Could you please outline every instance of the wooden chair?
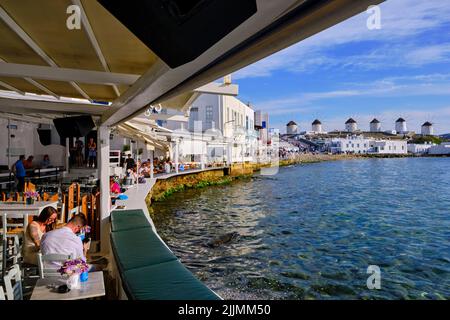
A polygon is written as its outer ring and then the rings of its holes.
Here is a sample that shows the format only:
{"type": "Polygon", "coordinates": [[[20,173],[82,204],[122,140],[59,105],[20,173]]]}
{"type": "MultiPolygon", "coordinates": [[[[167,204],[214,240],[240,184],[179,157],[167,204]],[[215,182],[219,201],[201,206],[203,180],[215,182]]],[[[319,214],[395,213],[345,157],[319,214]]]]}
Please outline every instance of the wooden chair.
{"type": "Polygon", "coordinates": [[[22,284],[21,277],[21,272],[20,268],[18,264],[15,264],[4,277],[4,282],[6,291],[6,295],[8,300],[23,300],[22,284]]]}
{"type": "Polygon", "coordinates": [[[95,207],[94,222],[95,236],[95,240],[100,240],[100,198],[100,193],[97,193],[95,196],[95,207]]]}
{"type": "Polygon", "coordinates": [[[73,258],[72,257],[71,255],[57,254],[53,254],[43,255],[42,253],[38,253],[38,269],[40,278],[50,277],[55,276],[60,276],[60,273],[57,272],[58,267],[49,267],[44,263],[49,262],[61,262],[61,265],[66,261],[73,258]]]}
{"type": "Polygon", "coordinates": [[[66,213],[67,209],[67,195],[65,194],[62,195],[61,204],[60,219],[61,223],[65,223],[67,221],[67,217],[66,213]]]}
{"type": "Polygon", "coordinates": [[[51,196],[49,196],[48,201],[59,201],[59,196],[57,192],[56,194],[55,194],[51,196]]]}
{"type": "Polygon", "coordinates": [[[75,184],[71,184],[68,189],[67,196],[67,210],[70,212],[74,207],[74,198],[75,188],[75,184]]]}
{"type": "Polygon", "coordinates": [[[81,198],[81,203],[80,212],[84,214],[87,219],[88,217],[88,196],[86,195],[81,198]]]}
{"type": "Polygon", "coordinates": [[[26,181],[24,190],[27,191],[35,192],[36,191],[36,187],[33,183],[29,182],[27,182],[26,181]]]}

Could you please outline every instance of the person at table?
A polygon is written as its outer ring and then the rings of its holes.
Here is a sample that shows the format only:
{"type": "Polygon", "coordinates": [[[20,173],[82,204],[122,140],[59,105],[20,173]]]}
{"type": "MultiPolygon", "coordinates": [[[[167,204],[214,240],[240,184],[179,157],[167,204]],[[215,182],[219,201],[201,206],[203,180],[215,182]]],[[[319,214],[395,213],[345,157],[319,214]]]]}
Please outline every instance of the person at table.
{"type": "Polygon", "coordinates": [[[46,155],[48,154],[44,155],[43,159],[40,164],[40,167],[43,168],[47,168],[51,166],[50,160],[48,155],[46,155]]]}
{"type": "Polygon", "coordinates": [[[21,155],[18,160],[14,163],[11,169],[11,170],[14,174],[16,179],[17,179],[17,191],[19,192],[23,192],[24,190],[24,186],[25,182],[24,179],[26,175],[26,171],[24,166],[25,156],[26,155],[21,155]]]}
{"type": "Polygon", "coordinates": [[[126,165],[126,170],[133,169],[135,166],[135,162],[133,158],[131,158],[131,154],[128,154],[128,156],[126,160],[125,159],[126,165]]]}
{"type": "MultiPolygon", "coordinates": [[[[86,217],[82,214],[77,214],[72,217],[64,227],[45,233],[42,238],[41,243],[41,251],[43,255],[56,254],[71,255],[73,259],[80,258],[86,261],[86,255],[89,245],[88,243],[84,244],[81,239],[77,234],[87,225],[86,217]]],[[[47,267],[51,268],[60,267],[62,263],[55,261],[53,262],[48,262],[47,267]]]]}
{"type": "Polygon", "coordinates": [[[121,188],[119,184],[113,179],[115,178],[111,176],[110,179],[110,192],[116,194],[122,193],[121,192],[121,188]]]}
{"type": "Polygon", "coordinates": [[[23,165],[24,163],[24,168],[27,169],[32,169],[33,167],[33,161],[34,157],[31,155],[26,159],[28,160],[24,160],[23,165]]]}
{"type": "Polygon", "coordinates": [[[171,172],[171,168],[172,166],[170,161],[166,161],[164,165],[165,173],[169,173],[171,172]]]}
{"type": "Polygon", "coordinates": [[[37,265],[37,253],[39,252],[41,244],[41,239],[45,233],[54,229],[54,224],[57,218],[57,212],[55,208],[50,206],[43,209],[39,216],[35,217],[33,222],[29,223],[27,227],[24,238],[24,242],[22,250],[23,261],[28,264],[37,265]]]}

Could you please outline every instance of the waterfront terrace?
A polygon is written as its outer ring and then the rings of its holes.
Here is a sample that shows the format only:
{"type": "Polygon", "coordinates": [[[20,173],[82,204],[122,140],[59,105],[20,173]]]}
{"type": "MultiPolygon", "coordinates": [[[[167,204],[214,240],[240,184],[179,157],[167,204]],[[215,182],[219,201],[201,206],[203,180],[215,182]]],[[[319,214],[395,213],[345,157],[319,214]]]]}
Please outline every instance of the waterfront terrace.
{"type": "MultiPolygon", "coordinates": [[[[155,178],[150,178],[143,184],[120,186],[127,190],[121,198],[109,192],[117,165],[112,167],[110,143],[111,136],[118,132],[136,141],[144,151],[166,150],[167,142],[155,127],[158,117],[154,115],[152,124],[141,130],[134,119],[159,107],[186,111],[199,93],[237,94],[235,85],[212,82],[366,10],[369,5],[379,4],[382,0],[274,1],[252,0],[240,1],[239,7],[230,1],[192,1],[182,7],[179,1],[153,1],[25,0],[0,0],[0,113],[3,133],[1,143],[1,178],[7,180],[0,208],[2,219],[2,271],[0,300],[5,289],[7,299],[19,299],[28,291],[27,299],[44,299],[51,293],[47,286],[55,276],[55,269],[51,274],[38,260],[38,266],[24,262],[21,253],[29,217],[48,212],[43,224],[74,230],[84,230],[84,218],[91,224],[93,237],[88,257],[93,264],[103,265],[103,272],[89,277],[92,291],[85,295],[75,290],[69,295],[57,295],[58,299],[83,299],[95,297],[141,299],[217,299],[216,295],[203,286],[184,269],[174,257],[161,241],[153,227],[133,225],[148,242],[142,245],[155,247],[146,261],[123,254],[132,249],[136,251],[142,238],[123,241],[121,232],[113,228],[122,228],[121,214],[134,215],[138,225],[146,214],[145,193],[155,178]],[[22,169],[21,155],[34,155],[40,158],[25,160],[30,167],[58,167],[53,177],[37,177],[22,169]],[[152,273],[153,268],[159,268],[165,263],[171,264],[171,272],[181,276],[156,279],[161,273],[152,273]],[[120,279],[125,294],[116,295],[114,279],[120,279]],[[120,210],[120,200],[128,196],[125,209],[120,210]],[[180,288],[190,289],[189,294],[179,295],[180,288]],[[17,186],[8,179],[13,176],[18,182],[17,186]],[[159,251],[161,260],[153,260],[159,251]],[[78,214],[78,218],[70,222],[71,217],[78,214]]],[[[64,261],[71,256],[65,252],[57,252],[64,261]]],[[[42,262],[49,256],[42,251],[42,262]]]]}

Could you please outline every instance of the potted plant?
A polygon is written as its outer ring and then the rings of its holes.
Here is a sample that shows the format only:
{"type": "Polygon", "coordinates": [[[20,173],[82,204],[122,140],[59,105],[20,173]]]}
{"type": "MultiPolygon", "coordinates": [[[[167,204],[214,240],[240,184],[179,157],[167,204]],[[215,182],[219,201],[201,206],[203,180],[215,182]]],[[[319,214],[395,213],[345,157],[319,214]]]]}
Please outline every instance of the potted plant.
{"type": "Polygon", "coordinates": [[[67,277],[67,286],[71,289],[79,289],[81,280],[86,281],[87,279],[87,273],[89,269],[89,265],[82,259],[71,259],[64,262],[64,263],[58,271],[63,276],[67,277]],[[81,276],[84,278],[80,280],[81,276]]]}
{"type": "Polygon", "coordinates": [[[26,199],[26,203],[30,205],[34,204],[35,200],[39,195],[37,192],[33,191],[26,191],[25,194],[26,199]]]}

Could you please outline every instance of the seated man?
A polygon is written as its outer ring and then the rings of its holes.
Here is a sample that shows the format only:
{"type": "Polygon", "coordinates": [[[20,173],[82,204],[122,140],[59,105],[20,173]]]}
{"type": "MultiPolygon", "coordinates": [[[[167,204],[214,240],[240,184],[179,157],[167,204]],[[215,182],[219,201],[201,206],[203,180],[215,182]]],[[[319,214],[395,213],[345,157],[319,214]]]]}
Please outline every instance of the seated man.
{"type": "Polygon", "coordinates": [[[30,155],[27,159],[23,161],[23,166],[24,164],[25,169],[32,169],[33,167],[33,161],[34,157],[30,155]]]}
{"type": "MultiPolygon", "coordinates": [[[[88,248],[88,244],[83,244],[81,238],[77,235],[81,230],[87,224],[87,220],[83,214],[77,214],[72,217],[64,227],[45,233],[42,238],[41,243],[41,251],[43,255],[52,254],[57,254],[72,255],[73,260],[74,259],[80,258],[86,261],[86,253],[88,248]]],[[[62,263],[55,261],[46,266],[51,268],[55,267],[59,268],[62,263]]]]}

